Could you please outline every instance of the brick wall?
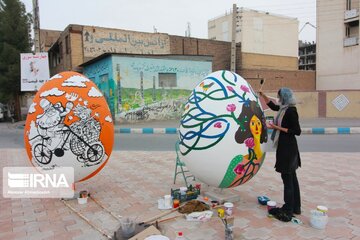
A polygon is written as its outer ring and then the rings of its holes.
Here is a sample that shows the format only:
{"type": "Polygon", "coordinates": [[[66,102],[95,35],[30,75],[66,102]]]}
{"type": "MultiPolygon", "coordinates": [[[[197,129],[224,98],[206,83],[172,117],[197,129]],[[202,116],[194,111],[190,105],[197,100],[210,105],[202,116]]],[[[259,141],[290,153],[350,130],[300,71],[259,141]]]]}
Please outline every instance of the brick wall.
{"type": "Polygon", "coordinates": [[[250,83],[254,90],[260,89],[260,82],[261,78],[265,79],[262,90],[277,90],[282,87],[288,87],[294,90],[301,91],[315,91],[316,86],[315,75],[315,71],[292,71],[270,70],[259,70],[247,69],[243,69],[238,72],[244,78],[250,83]]]}
{"type": "Polygon", "coordinates": [[[76,27],[72,27],[69,32],[70,32],[70,43],[71,49],[70,47],[71,63],[71,69],[74,70],[78,70],[77,66],[82,65],[80,64],[84,63],[83,47],[82,32],[82,28],[81,28],[77,26],[76,27]]]}
{"type": "Polygon", "coordinates": [[[242,52],[240,56],[241,56],[241,68],[244,69],[274,69],[281,70],[294,71],[298,70],[298,58],[296,57],[281,56],[271,55],[259,54],[242,52]]]}
{"type": "Polygon", "coordinates": [[[56,42],[62,32],[60,31],[50,30],[44,29],[40,29],[40,38],[41,50],[44,51],[48,51],[52,45],[56,42]]]}
{"type": "MultiPolygon", "coordinates": [[[[208,55],[213,56],[213,71],[222,70],[224,69],[229,70],[230,68],[230,63],[231,43],[227,42],[219,41],[204,39],[200,39],[170,35],[170,54],[198,55],[208,55]]],[[[240,49],[237,51],[240,52],[240,49]]]]}

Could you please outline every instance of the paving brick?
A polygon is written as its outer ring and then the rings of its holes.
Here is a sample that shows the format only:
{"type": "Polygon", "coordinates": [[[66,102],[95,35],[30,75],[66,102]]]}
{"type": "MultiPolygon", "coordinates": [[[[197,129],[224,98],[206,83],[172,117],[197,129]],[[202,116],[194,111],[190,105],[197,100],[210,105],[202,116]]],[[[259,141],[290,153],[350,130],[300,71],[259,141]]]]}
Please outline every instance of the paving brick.
{"type": "MultiPolygon", "coordinates": [[[[247,183],[233,190],[240,196],[240,201],[235,204],[234,215],[235,219],[234,226],[235,239],[360,239],[360,203],[358,199],[360,189],[358,184],[360,164],[358,153],[301,153],[303,165],[298,174],[302,197],[302,208],[303,214],[298,217],[303,221],[302,225],[281,222],[275,219],[268,219],[266,207],[257,204],[257,196],[265,195],[276,201],[280,207],[283,202],[281,176],[273,170],[274,153],[270,152],[257,176],[247,183]],[[310,226],[310,210],[315,209],[317,205],[326,205],[329,209],[329,222],[325,230],[316,230],[310,226]],[[344,169],[344,164],[351,167],[344,169]]],[[[177,188],[184,185],[182,178],[178,178],[176,185],[172,184],[175,157],[173,152],[139,152],[114,152],[108,164],[97,176],[84,182],[77,184],[76,188],[80,190],[88,190],[97,201],[116,215],[127,216],[138,216],[139,221],[155,216],[163,212],[157,209],[157,198],[169,193],[170,188],[177,188]]],[[[5,199],[0,196],[0,239],[107,239],[57,199],[5,199]]],[[[216,212],[214,216],[209,222],[187,222],[184,218],[180,218],[159,224],[162,232],[171,239],[175,238],[176,231],[182,231],[190,239],[202,239],[216,240],[224,238],[224,226],[216,217],[216,212]]],[[[79,205],[75,199],[67,202],[80,212],[98,227],[110,234],[118,228],[119,222],[90,199],[86,205],[79,205]]],[[[0,168],[7,166],[17,166],[27,159],[24,151],[16,149],[0,149],[0,155],[6,159],[0,161],[0,168]]],[[[213,189],[202,182],[203,192],[213,189]]]]}

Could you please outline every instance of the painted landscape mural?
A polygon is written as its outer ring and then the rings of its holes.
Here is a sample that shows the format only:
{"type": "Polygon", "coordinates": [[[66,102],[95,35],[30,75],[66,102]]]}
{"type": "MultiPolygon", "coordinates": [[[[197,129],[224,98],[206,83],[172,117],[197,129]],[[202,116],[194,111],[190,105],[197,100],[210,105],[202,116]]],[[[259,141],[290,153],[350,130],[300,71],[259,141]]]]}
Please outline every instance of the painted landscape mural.
{"type": "Polygon", "coordinates": [[[123,122],[130,122],[152,120],[162,120],[178,118],[182,113],[183,105],[194,87],[207,75],[212,72],[212,62],[210,57],[190,57],[188,58],[172,56],[157,56],[147,57],[131,55],[112,55],[88,65],[84,69],[84,74],[95,82],[104,95],[109,105],[111,111],[116,120],[123,122]]]}

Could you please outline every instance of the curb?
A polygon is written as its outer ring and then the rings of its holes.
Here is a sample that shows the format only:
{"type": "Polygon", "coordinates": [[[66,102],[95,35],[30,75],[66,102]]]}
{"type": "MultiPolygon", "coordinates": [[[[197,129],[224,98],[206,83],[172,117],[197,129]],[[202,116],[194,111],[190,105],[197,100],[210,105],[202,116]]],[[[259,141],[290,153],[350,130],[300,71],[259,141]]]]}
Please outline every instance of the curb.
{"type": "MultiPolygon", "coordinates": [[[[316,127],[318,128],[302,128],[302,134],[320,134],[318,135],[325,134],[360,134],[360,127],[350,127],[328,128],[320,128],[316,127]]],[[[134,134],[177,134],[179,129],[177,128],[117,128],[116,130],[115,128],[115,133],[134,134]]]]}

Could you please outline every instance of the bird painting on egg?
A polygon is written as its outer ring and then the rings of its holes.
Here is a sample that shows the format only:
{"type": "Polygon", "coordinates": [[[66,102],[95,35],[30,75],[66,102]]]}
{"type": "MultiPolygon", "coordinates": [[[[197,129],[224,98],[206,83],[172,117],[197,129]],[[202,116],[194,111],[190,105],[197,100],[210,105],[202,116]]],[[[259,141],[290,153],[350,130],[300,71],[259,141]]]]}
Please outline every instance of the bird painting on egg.
{"type": "Polygon", "coordinates": [[[247,182],[258,172],[265,158],[265,145],[267,141],[267,131],[264,114],[261,108],[259,99],[250,86],[241,76],[229,71],[217,71],[204,78],[202,82],[193,90],[191,95],[185,105],[185,109],[181,119],[179,132],[180,150],[183,160],[191,172],[202,181],[210,185],[221,188],[229,188],[238,186],[247,182]]]}

